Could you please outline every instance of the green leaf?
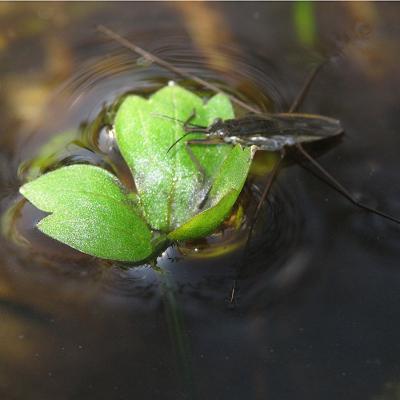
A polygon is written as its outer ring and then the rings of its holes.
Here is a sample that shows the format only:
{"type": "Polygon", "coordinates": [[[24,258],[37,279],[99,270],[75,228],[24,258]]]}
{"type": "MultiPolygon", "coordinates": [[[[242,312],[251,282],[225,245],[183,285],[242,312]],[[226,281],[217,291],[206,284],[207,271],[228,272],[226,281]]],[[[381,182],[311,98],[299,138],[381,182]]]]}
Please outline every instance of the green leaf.
{"type": "Polygon", "coordinates": [[[171,240],[188,240],[197,239],[208,235],[215,231],[218,227],[228,216],[240,193],[246,179],[249,169],[253,153],[250,149],[244,149],[240,146],[235,146],[226,158],[216,176],[208,197],[208,200],[205,206],[205,211],[198,214],[168,235],[171,240]]]}
{"type": "MultiPolygon", "coordinates": [[[[185,134],[183,123],[195,110],[195,118],[190,122],[206,128],[217,118],[227,119],[234,117],[232,105],[226,96],[217,93],[206,103],[198,96],[178,86],[167,86],[155,93],[147,100],[138,96],[130,96],[125,99],[117,113],[115,123],[118,145],[133,174],[138,194],[126,194],[117,178],[108,172],[97,167],[85,165],[72,165],[46,174],[20,188],[21,193],[38,208],[51,214],[40,221],[37,226],[44,233],[82,252],[99,257],[123,261],[141,261],[156,253],[169,240],[185,240],[203,237],[213,232],[229,214],[246,180],[253,154],[252,149],[228,145],[190,145],[191,153],[185,140],[205,137],[201,133],[191,134],[168,150],[179,139],[185,134]],[[153,238],[147,223],[155,230],[167,233],[153,238]]],[[[55,149],[52,143],[45,155],[55,149]]]]}
{"type": "MultiPolygon", "coordinates": [[[[207,208],[216,206],[222,198],[235,189],[236,199],[245,181],[251,161],[251,150],[224,144],[218,145],[200,145],[190,146],[197,162],[190,157],[185,141],[195,138],[204,138],[202,134],[192,134],[178,143],[168,152],[171,145],[185,134],[182,124],[195,111],[195,118],[190,122],[207,128],[217,117],[224,119],[234,118],[233,108],[228,98],[221,94],[214,95],[205,105],[200,97],[176,85],[161,88],[147,100],[138,96],[128,96],[121,105],[117,113],[115,121],[116,138],[121,152],[133,174],[143,212],[152,228],[166,232],[171,232],[201,212],[199,208],[208,194],[207,208]],[[203,177],[197,164],[200,164],[205,173],[203,177]],[[238,153],[243,153],[244,157],[237,157],[238,153]]],[[[213,219],[208,226],[219,226],[235,201],[228,210],[223,207],[212,213],[213,219]]],[[[195,221],[200,224],[201,216],[189,223],[195,233],[195,221]]],[[[185,229],[186,235],[191,236],[189,229],[185,229]]]]}
{"type": "Polygon", "coordinates": [[[97,167],[85,165],[71,165],[46,174],[31,182],[27,183],[20,188],[20,193],[41,210],[52,214],[41,220],[37,226],[44,233],[84,253],[103,258],[121,261],[137,261],[142,260],[150,256],[154,250],[151,231],[135,209],[132,203],[124,192],[117,178],[105,170],[97,167]]]}
{"type": "Polygon", "coordinates": [[[221,223],[228,215],[238,196],[239,192],[232,190],[217,203],[217,205],[198,214],[181,226],[169,234],[168,237],[171,240],[191,240],[204,237],[216,230],[221,223]]]}
{"type": "Polygon", "coordinates": [[[242,189],[248,174],[254,152],[251,148],[242,148],[240,145],[236,145],[227,156],[215,177],[210,193],[209,198],[210,198],[209,203],[210,206],[214,205],[218,201],[227,193],[234,189],[239,193],[242,189]]]}

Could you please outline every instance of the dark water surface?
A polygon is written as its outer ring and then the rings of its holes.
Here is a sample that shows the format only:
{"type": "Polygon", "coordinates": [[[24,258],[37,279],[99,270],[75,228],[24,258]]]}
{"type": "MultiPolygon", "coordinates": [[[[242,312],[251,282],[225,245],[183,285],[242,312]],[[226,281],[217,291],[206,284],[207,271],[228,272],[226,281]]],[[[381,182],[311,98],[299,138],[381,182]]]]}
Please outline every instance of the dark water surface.
{"type": "MultiPolygon", "coordinates": [[[[0,291],[0,399],[343,399],[400,399],[400,245],[400,226],[357,209],[297,164],[289,162],[281,172],[269,204],[263,208],[235,308],[229,307],[227,299],[241,250],[226,238],[209,247],[187,247],[185,258],[175,249],[169,249],[158,265],[167,272],[161,275],[147,266],[126,270],[75,252],[41,235],[31,225],[42,216],[29,204],[16,213],[17,226],[2,222],[6,234],[1,240],[0,291]],[[19,244],[19,233],[29,240],[29,246],[19,244]]],[[[214,82],[266,110],[284,111],[296,95],[311,67],[327,56],[332,59],[319,76],[301,110],[340,118],[347,134],[339,141],[310,150],[327,169],[369,204],[400,217],[400,89],[399,64],[400,10],[398,4],[380,3],[317,4],[316,9],[316,36],[312,44],[300,40],[293,24],[293,3],[141,3],[21,4],[3,3],[0,7],[0,118],[0,190],[2,213],[19,199],[17,192],[25,177],[19,166],[33,157],[38,149],[57,133],[76,130],[81,123],[93,121],[101,109],[128,91],[148,93],[176,77],[137,58],[95,31],[96,24],[103,23],[179,66],[214,82]]],[[[101,127],[86,136],[88,147],[99,151],[95,154],[80,147],[64,149],[54,162],[89,162],[113,168],[129,183],[128,173],[101,127]]]]}

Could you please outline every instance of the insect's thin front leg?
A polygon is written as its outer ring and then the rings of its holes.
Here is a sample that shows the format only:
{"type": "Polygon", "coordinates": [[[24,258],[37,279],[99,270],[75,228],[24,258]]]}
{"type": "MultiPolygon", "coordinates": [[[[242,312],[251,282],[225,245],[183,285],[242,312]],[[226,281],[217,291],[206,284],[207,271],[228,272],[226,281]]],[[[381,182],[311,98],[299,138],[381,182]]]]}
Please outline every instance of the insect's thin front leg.
{"type": "Polygon", "coordinates": [[[241,269],[245,263],[244,264],[245,258],[247,254],[255,224],[262,207],[262,205],[267,198],[271,190],[272,185],[277,175],[282,164],[284,158],[286,154],[285,148],[282,148],[280,155],[280,157],[274,166],[274,167],[268,177],[268,179],[259,201],[256,209],[251,219],[250,226],[247,237],[243,254],[243,259],[241,263],[232,287],[229,303],[233,304],[237,290],[238,282],[240,275],[241,269]]]}
{"type": "Polygon", "coordinates": [[[197,109],[193,108],[192,112],[186,120],[183,125],[183,128],[186,132],[188,128],[191,124],[191,122],[196,116],[196,110],[197,109]]]}
{"type": "Polygon", "coordinates": [[[192,139],[185,142],[191,145],[219,145],[224,144],[220,139],[216,138],[214,139],[192,139]]]}
{"type": "MultiPolygon", "coordinates": [[[[172,145],[168,148],[167,153],[169,153],[172,148],[179,142],[189,135],[193,133],[200,132],[205,133],[203,132],[207,132],[207,128],[191,124],[191,120],[196,117],[196,111],[194,108],[192,112],[189,116],[182,124],[184,131],[185,129],[185,134],[180,137],[172,143],[172,145]]],[[[168,119],[175,120],[175,119],[168,116],[163,116],[163,117],[168,119]]]]}
{"type": "Polygon", "coordinates": [[[318,73],[322,68],[325,65],[326,61],[323,61],[315,66],[311,71],[307,77],[299,93],[298,94],[290,107],[288,112],[291,113],[296,112],[302,103],[312,84],[318,73]]]}
{"type": "Polygon", "coordinates": [[[394,217],[364,204],[356,199],[339,181],[335,178],[321,165],[312,157],[308,153],[301,144],[296,144],[296,147],[303,156],[332,184],[335,189],[352,203],[356,206],[385,218],[394,222],[400,224],[400,219],[394,217]]]}

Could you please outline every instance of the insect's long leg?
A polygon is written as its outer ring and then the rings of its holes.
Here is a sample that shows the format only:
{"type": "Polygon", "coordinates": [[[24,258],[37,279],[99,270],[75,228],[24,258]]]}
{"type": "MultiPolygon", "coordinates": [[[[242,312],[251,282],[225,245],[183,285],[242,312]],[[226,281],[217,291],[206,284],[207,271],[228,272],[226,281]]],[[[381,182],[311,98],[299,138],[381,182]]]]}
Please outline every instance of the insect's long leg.
{"type": "Polygon", "coordinates": [[[356,206],[385,218],[394,222],[400,224],[400,220],[392,216],[382,212],[372,207],[366,205],[356,199],[346,188],[312,157],[308,153],[301,144],[296,144],[296,147],[303,156],[325,177],[332,183],[336,190],[356,206]]]}
{"type": "Polygon", "coordinates": [[[206,175],[205,169],[204,169],[190,147],[190,141],[186,141],[184,144],[186,150],[192,162],[193,162],[196,167],[196,168],[201,176],[201,184],[204,184],[206,175]]]}
{"type": "Polygon", "coordinates": [[[100,25],[96,28],[101,32],[114,40],[124,47],[159,65],[181,77],[194,81],[205,88],[217,93],[222,93],[230,98],[230,100],[248,111],[255,113],[260,113],[260,110],[251,106],[231,95],[225,92],[216,86],[196,76],[182,70],[176,67],[155,55],[145,50],[113,31],[103,25],[100,25]]]}
{"type": "Polygon", "coordinates": [[[206,129],[206,127],[194,124],[189,121],[192,119],[192,116],[189,117],[188,120],[184,121],[177,118],[171,117],[167,115],[156,113],[151,113],[151,115],[166,119],[173,121],[178,122],[185,128],[191,129],[193,128],[197,129],[202,130],[206,129]]]}
{"type": "MultiPolygon", "coordinates": [[[[205,178],[206,174],[204,168],[202,167],[192,151],[190,147],[190,145],[220,145],[221,141],[217,139],[195,139],[185,142],[185,144],[186,148],[192,160],[196,165],[200,165],[200,167],[203,172],[203,183],[205,182],[205,178]]],[[[201,201],[198,206],[198,209],[202,209],[204,206],[209,196],[210,192],[212,188],[212,185],[211,185],[204,197],[201,201]]]]}
{"type": "Polygon", "coordinates": [[[251,239],[255,223],[261,210],[262,206],[268,195],[271,189],[273,183],[278,173],[280,167],[284,158],[286,153],[283,147],[280,153],[280,158],[278,159],[269,175],[268,180],[264,189],[261,196],[256,209],[252,217],[250,226],[247,238],[245,250],[247,248],[251,239]]]}
{"type": "MultiPolygon", "coordinates": [[[[194,140],[189,140],[185,142],[185,147],[192,161],[196,166],[202,176],[202,183],[204,183],[206,174],[205,170],[196,157],[193,152],[190,146],[193,145],[212,145],[221,144],[221,140],[217,141],[212,139],[192,139],[194,140]]],[[[200,203],[202,204],[205,202],[203,201],[200,203]]],[[[201,208],[200,205],[199,208],[201,208]]]]}
{"type": "Polygon", "coordinates": [[[315,66],[311,71],[309,74],[300,91],[291,105],[288,112],[291,113],[296,112],[298,108],[299,108],[305,97],[318,73],[322,68],[325,65],[326,61],[323,61],[315,66]]]}
{"type": "MultiPolygon", "coordinates": [[[[285,154],[284,147],[281,152],[281,156],[271,172],[268,180],[254,214],[252,218],[243,254],[243,258],[246,256],[251,239],[254,227],[256,221],[262,206],[270,191],[274,180],[277,174],[285,154]]],[[[320,63],[313,68],[307,77],[299,93],[296,97],[288,111],[290,113],[295,112],[301,104],[318,73],[324,65],[326,61],[320,63]]],[[[234,301],[238,285],[241,269],[245,263],[243,259],[236,274],[237,275],[234,281],[229,301],[232,305],[234,301]]]]}
{"type": "MultiPolygon", "coordinates": [[[[262,207],[262,205],[267,198],[271,190],[272,185],[278,173],[281,166],[286,153],[285,149],[283,147],[280,154],[280,157],[274,166],[268,177],[268,179],[259,201],[256,209],[251,219],[250,227],[247,236],[245,247],[243,253],[243,258],[247,254],[255,224],[262,207]]],[[[234,281],[229,301],[232,305],[234,302],[235,296],[237,289],[239,276],[242,268],[244,264],[244,259],[240,264],[239,270],[237,271],[237,275],[234,281]]]]}

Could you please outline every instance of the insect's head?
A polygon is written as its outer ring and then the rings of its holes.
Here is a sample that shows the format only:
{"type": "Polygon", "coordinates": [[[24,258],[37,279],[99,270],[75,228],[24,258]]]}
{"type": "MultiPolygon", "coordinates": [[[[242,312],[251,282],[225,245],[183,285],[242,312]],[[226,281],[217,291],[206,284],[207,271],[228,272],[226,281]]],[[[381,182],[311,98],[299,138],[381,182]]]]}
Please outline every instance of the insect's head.
{"type": "Polygon", "coordinates": [[[214,138],[218,138],[223,139],[226,135],[226,131],[225,127],[224,122],[221,118],[216,118],[213,123],[209,126],[208,131],[209,136],[214,138]]]}

